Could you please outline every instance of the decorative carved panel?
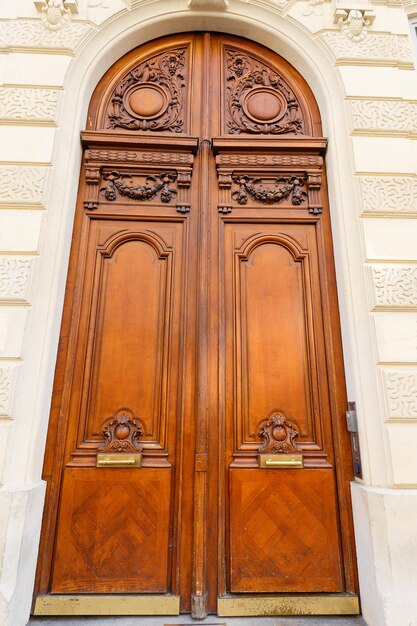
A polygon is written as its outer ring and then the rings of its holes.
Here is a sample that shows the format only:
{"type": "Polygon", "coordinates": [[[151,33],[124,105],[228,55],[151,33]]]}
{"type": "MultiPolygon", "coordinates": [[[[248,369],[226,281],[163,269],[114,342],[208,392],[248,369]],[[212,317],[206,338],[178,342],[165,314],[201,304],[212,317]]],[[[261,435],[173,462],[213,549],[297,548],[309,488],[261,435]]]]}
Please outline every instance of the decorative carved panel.
{"type": "Polygon", "coordinates": [[[376,264],[369,267],[374,295],[374,303],[377,308],[394,308],[398,309],[417,308],[417,266],[409,264],[376,264]]]}
{"type": "Polygon", "coordinates": [[[382,369],[382,377],[387,409],[387,415],[388,419],[412,420],[417,422],[417,369],[382,369]]]}
{"type": "Polygon", "coordinates": [[[106,421],[102,433],[104,440],[104,444],[98,449],[103,453],[117,453],[142,452],[143,448],[140,444],[140,438],[143,434],[143,428],[137,418],[133,416],[129,409],[120,409],[117,413],[106,421]]]}
{"type": "Polygon", "coordinates": [[[155,176],[147,175],[143,185],[137,185],[127,182],[126,179],[131,180],[135,177],[135,173],[126,173],[113,171],[104,175],[104,179],[108,182],[104,188],[105,199],[109,201],[115,201],[118,195],[138,201],[144,200],[148,201],[158,196],[163,204],[170,203],[177,194],[177,190],[170,188],[170,184],[176,181],[177,177],[176,173],[163,172],[155,176]]]}
{"type": "Polygon", "coordinates": [[[0,166],[0,204],[14,205],[18,204],[35,205],[42,205],[44,200],[44,195],[48,174],[48,169],[44,167],[22,166],[0,166]]]}
{"type": "MultiPolygon", "coordinates": [[[[233,208],[272,206],[273,207],[282,206],[307,210],[314,215],[318,215],[323,211],[322,182],[323,158],[317,154],[296,153],[297,145],[291,145],[294,154],[283,154],[279,141],[268,140],[270,154],[257,154],[260,149],[254,140],[237,139],[230,141],[223,139],[215,139],[214,144],[218,177],[219,196],[218,209],[220,213],[230,213],[233,208]],[[230,150],[232,145],[236,152],[231,155],[230,150]]],[[[314,143],[310,146],[306,145],[305,150],[320,151],[324,147],[314,143]]]]}
{"type": "Polygon", "coordinates": [[[11,365],[5,364],[0,369],[0,417],[11,417],[14,394],[19,366],[15,364],[11,365]]]}
{"type": "MultiPolygon", "coordinates": [[[[107,135],[98,133],[109,143],[108,149],[87,149],[85,155],[86,168],[85,173],[86,186],[84,200],[84,208],[88,210],[96,210],[100,203],[126,202],[159,204],[173,206],[179,213],[189,213],[191,206],[190,190],[195,151],[197,147],[197,138],[183,138],[182,145],[176,146],[177,150],[173,151],[171,143],[160,136],[154,135],[148,139],[138,137],[135,143],[142,143],[149,150],[118,149],[107,135]]],[[[96,134],[84,133],[84,140],[87,145],[97,143],[96,134]]]]}
{"type": "Polygon", "coordinates": [[[4,256],[0,258],[0,300],[28,302],[29,289],[34,265],[34,258],[14,256],[4,256]]]}
{"type": "Polygon", "coordinates": [[[286,454],[300,451],[301,449],[296,440],[300,435],[299,429],[296,423],[290,420],[281,412],[277,412],[265,421],[260,428],[259,435],[262,441],[259,451],[262,454],[286,454]]]}
{"type": "Polygon", "coordinates": [[[96,218],[97,212],[92,212],[89,233],[89,254],[86,262],[89,269],[84,284],[85,312],[92,320],[89,325],[84,325],[79,338],[77,359],[85,362],[85,367],[77,369],[74,382],[80,389],[80,396],[72,398],[73,410],[79,412],[80,427],[70,466],[88,465],[94,460],[97,450],[108,452],[118,445],[117,433],[129,431],[128,437],[122,438],[122,445],[138,451],[137,434],[141,437],[140,447],[144,449],[144,465],[168,463],[167,422],[170,398],[175,398],[175,375],[178,356],[178,334],[171,330],[179,324],[179,309],[181,289],[182,222],[167,224],[149,221],[136,222],[110,219],[104,221],[96,218]],[[105,447],[101,448],[104,436],[105,447]]]}
{"type": "Polygon", "coordinates": [[[258,452],[289,452],[301,450],[317,456],[315,463],[321,464],[320,458],[324,443],[321,420],[328,410],[323,404],[320,410],[322,389],[319,395],[321,375],[316,365],[319,354],[323,355],[323,340],[319,321],[321,314],[316,287],[318,278],[317,251],[314,239],[314,225],[255,224],[225,224],[226,284],[231,285],[226,299],[231,321],[234,316],[235,324],[228,327],[230,345],[234,345],[233,358],[233,372],[228,384],[234,385],[235,455],[234,466],[248,463],[251,455],[256,459],[258,452]]]}
{"type": "Polygon", "coordinates": [[[290,199],[292,205],[299,206],[308,195],[304,189],[306,181],[302,178],[293,176],[288,178],[282,177],[277,177],[274,182],[274,186],[264,186],[260,184],[263,180],[259,178],[251,178],[247,176],[237,176],[232,179],[239,186],[239,190],[232,192],[232,197],[241,205],[246,205],[249,197],[258,202],[269,205],[277,204],[286,199],[290,199]]]}
{"type": "Polygon", "coordinates": [[[300,104],[284,77],[264,62],[240,50],[225,48],[225,54],[226,74],[225,78],[226,84],[225,91],[226,95],[225,110],[227,132],[231,134],[249,133],[254,134],[291,134],[295,135],[306,134],[300,104]]]}
{"type": "Polygon", "coordinates": [[[386,176],[382,177],[376,176],[360,176],[358,180],[361,192],[364,212],[368,212],[417,213],[417,179],[411,176],[386,176]]]}
{"type": "Polygon", "coordinates": [[[39,122],[56,122],[59,91],[48,89],[18,88],[4,87],[0,89],[0,120],[27,120],[39,122]]]}
{"type": "Polygon", "coordinates": [[[116,88],[111,98],[111,104],[108,114],[108,127],[112,129],[120,128],[130,130],[153,131],[168,131],[174,133],[184,133],[185,110],[185,81],[187,69],[187,51],[186,47],[163,52],[144,61],[132,69],[121,81],[116,88]]]}

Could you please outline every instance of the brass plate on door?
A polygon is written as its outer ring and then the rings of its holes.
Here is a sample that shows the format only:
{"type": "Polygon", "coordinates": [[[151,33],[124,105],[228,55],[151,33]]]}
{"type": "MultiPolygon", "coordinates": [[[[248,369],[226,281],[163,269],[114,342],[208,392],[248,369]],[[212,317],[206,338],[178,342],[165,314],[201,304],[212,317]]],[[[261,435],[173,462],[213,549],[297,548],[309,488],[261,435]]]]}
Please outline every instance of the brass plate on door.
{"type": "Polygon", "coordinates": [[[132,615],[136,616],[145,615],[179,615],[180,605],[180,597],[171,595],[125,595],[117,594],[109,595],[88,594],[84,595],[52,595],[40,596],[36,598],[33,614],[38,615],[62,616],[79,615],[111,615],[115,616],[132,615]]]}
{"type": "Polygon", "coordinates": [[[259,467],[263,469],[298,469],[303,468],[303,458],[302,454],[258,454],[259,463],[259,467]]]}
{"type": "Polygon", "coordinates": [[[291,616],[314,615],[359,615],[359,603],[357,595],[347,594],[300,594],[278,594],[274,595],[254,594],[236,595],[225,597],[219,597],[217,601],[217,611],[219,616],[291,616]]]}
{"type": "Polygon", "coordinates": [[[142,463],[142,453],[134,453],[130,454],[116,453],[111,454],[107,453],[98,453],[97,456],[96,467],[105,468],[115,467],[120,468],[133,468],[135,467],[140,468],[142,463]]]}

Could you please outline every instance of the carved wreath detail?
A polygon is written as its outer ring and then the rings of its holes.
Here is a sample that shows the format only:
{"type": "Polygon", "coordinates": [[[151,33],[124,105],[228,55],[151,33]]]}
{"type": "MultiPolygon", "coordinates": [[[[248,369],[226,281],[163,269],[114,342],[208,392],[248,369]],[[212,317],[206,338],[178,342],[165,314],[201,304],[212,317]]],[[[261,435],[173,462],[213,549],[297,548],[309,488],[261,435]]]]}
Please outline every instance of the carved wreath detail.
{"type": "Polygon", "coordinates": [[[117,87],[112,98],[112,110],[109,114],[109,128],[119,127],[130,130],[166,130],[178,133],[182,132],[184,123],[183,116],[185,53],[185,49],[171,51],[147,60],[130,71],[117,87]]]}
{"type": "Polygon", "coordinates": [[[227,80],[227,125],[229,133],[236,134],[243,132],[255,134],[283,134],[287,133],[304,134],[304,126],[299,104],[294,94],[282,77],[265,64],[239,51],[226,50],[227,80]]]}
{"type": "Polygon", "coordinates": [[[177,173],[161,173],[156,176],[147,176],[144,185],[138,186],[128,184],[124,179],[127,178],[133,178],[134,174],[130,173],[120,173],[116,171],[112,171],[104,176],[104,179],[108,181],[107,187],[103,187],[106,200],[111,201],[115,201],[117,196],[117,191],[121,195],[136,200],[150,200],[154,198],[159,194],[160,198],[163,203],[170,203],[173,198],[177,195],[177,191],[168,186],[177,180],[177,173]]]}
{"type": "Polygon", "coordinates": [[[259,434],[262,440],[262,444],[259,449],[259,453],[273,453],[284,454],[298,452],[302,449],[295,441],[299,436],[299,432],[298,427],[295,422],[288,420],[283,414],[277,413],[265,421],[260,429],[259,434]]]}
{"type": "Polygon", "coordinates": [[[304,178],[296,177],[278,177],[274,180],[278,183],[284,183],[283,185],[273,187],[261,186],[256,186],[257,183],[261,182],[261,178],[251,178],[247,176],[233,177],[233,181],[240,186],[239,190],[232,193],[232,197],[241,205],[246,205],[249,197],[259,202],[266,204],[273,204],[281,202],[290,196],[293,205],[297,206],[301,205],[304,199],[307,198],[307,193],[303,188],[306,182],[304,178]]]}
{"type": "Polygon", "coordinates": [[[102,433],[104,440],[103,446],[100,448],[100,452],[113,453],[121,453],[140,452],[144,449],[140,444],[139,438],[143,433],[143,429],[137,418],[133,417],[130,411],[122,409],[107,421],[107,423],[102,433]]]}

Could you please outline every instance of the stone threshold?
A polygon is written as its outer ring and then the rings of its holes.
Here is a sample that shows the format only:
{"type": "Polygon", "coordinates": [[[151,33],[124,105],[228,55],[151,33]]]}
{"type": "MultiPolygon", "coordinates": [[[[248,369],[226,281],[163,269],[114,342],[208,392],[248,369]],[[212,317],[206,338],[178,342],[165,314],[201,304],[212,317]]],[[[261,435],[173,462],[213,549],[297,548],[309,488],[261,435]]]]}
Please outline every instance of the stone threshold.
{"type": "Polygon", "coordinates": [[[366,622],[360,617],[281,617],[243,617],[223,618],[215,616],[210,616],[203,620],[193,620],[188,614],[172,617],[52,617],[32,617],[29,621],[28,626],[187,626],[192,624],[204,626],[366,626],[366,622]]]}

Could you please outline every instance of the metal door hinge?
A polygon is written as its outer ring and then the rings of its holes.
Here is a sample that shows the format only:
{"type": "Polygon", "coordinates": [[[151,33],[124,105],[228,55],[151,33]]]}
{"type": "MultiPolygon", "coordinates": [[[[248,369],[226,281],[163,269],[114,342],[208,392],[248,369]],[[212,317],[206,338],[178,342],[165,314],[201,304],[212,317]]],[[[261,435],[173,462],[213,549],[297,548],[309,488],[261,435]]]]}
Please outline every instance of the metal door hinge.
{"type": "Polygon", "coordinates": [[[348,402],[348,409],[346,412],[347,428],[349,432],[358,432],[358,425],[356,407],[356,403],[354,402],[348,402]]]}
{"type": "Polygon", "coordinates": [[[359,441],[358,428],[358,424],[356,408],[356,402],[348,402],[348,409],[346,412],[347,428],[350,433],[351,442],[352,450],[352,454],[354,473],[355,477],[362,479],[362,469],[360,449],[359,441]]]}

